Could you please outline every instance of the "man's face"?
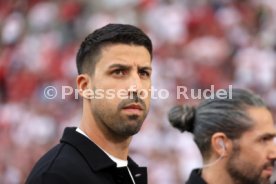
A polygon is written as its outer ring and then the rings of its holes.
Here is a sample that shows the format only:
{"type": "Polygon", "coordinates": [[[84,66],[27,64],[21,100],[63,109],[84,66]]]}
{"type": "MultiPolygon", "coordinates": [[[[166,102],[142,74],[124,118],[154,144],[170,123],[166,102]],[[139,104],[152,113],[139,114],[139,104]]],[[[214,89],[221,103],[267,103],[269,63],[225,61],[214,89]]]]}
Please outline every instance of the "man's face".
{"type": "Polygon", "coordinates": [[[95,67],[94,73],[91,77],[91,87],[98,98],[91,99],[90,104],[91,108],[91,112],[95,120],[95,121],[102,131],[109,135],[110,134],[117,137],[126,138],[135,134],[139,131],[146,116],[149,110],[150,101],[151,75],[151,56],[145,47],[141,46],[122,44],[115,44],[111,45],[108,45],[102,48],[100,58],[95,67]]]}
{"type": "Polygon", "coordinates": [[[267,109],[263,108],[249,108],[248,113],[251,118],[253,122],[253,127],[249,131],[245,132],[237,142],[234,141],[234,147],[227,163],[227,170],[235,183],[246,184],[269,184],[269,179],[272,173],[273,167],[273,162],[276,157],[276,146],[273,140],[275,136],[276,132],[271,114],[267,109]]]}

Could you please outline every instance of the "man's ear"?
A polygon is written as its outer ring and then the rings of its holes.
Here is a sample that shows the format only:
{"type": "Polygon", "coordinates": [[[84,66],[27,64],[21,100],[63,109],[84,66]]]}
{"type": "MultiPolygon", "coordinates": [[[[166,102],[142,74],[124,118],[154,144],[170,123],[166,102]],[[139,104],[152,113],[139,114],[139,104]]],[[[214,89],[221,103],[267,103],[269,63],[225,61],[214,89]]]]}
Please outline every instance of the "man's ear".
{"type": "Polygon", "coordinates": [[[91,83],[91,77],[87,74],[81,74],[77,76],[76,81],[79,95],[83,97],[84,98],[89,98],[89,96],[91,92],[90,90],[92,90],[91,83]]]}
{"type": "Polygon", "coordinates": [[[229,140],[225,134],[221,132],[218,132],[214,134],[213,135],[211,138],[211,146],[214,153],[220,156],[227,156],[229,149],[230,145],[229,140]]]}

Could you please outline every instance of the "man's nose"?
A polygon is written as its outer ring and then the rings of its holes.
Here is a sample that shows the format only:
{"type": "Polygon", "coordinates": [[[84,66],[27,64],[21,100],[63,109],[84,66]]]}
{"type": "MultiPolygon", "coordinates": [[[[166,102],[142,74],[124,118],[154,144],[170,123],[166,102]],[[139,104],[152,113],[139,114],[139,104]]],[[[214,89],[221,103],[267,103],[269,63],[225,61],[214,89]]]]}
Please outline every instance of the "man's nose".
{"type": "Polygon", "coordinates": [[[271,144],[271,148],[269,154],[269,159],[274,160],[276,160],[276,145],[275,142],[272,146],[271,144]]]}
{"type": "Polygon", "coordinates": [[[130,79],[130,81],[128,91],[129,95],[134,93],[138,94],[144,91],[142,90],[143,88],[141,79],[139,75],[137,74],[133,74],[133,75],[130,79]]]}
{"type": "Polygon", "coordinates": [[[130,79],[130,88],[132,89],[129,89],[136,92],[141,90],[142,88],[142,82],[140,77],[139,74],[133,74],[130,79]]]}

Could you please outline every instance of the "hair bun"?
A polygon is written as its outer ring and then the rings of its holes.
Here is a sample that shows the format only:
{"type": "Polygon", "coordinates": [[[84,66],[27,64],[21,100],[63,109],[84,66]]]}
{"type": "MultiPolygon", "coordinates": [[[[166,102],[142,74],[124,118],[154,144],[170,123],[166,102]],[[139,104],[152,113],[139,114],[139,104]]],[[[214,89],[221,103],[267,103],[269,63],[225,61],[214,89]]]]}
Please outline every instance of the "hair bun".
{"type": "Polygon", "coordinates": [[[178,129],[182,132],[187,131],[193,133],[194,125],[195,111],[197,110],[193,107],[184,105],[185,106],[176,106],[174,107],[169,111],[168,118],[172,126],[178,129]]]}

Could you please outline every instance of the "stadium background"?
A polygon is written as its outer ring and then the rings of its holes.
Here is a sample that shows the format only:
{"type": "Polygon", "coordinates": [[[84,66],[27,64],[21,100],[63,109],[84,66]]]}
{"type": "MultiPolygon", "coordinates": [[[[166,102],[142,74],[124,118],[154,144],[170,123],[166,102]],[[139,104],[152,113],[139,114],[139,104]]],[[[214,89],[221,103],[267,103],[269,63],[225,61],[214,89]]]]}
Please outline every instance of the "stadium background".
{"type": "Polygon", "coordinates": [[[154,43],[153,80],[153,87],[160,89],[167,89],[170,93],[170,98],[163,100],[153,100],[150,112],[141,131],[133,140],[130,153],[140,165],[148,165],[149,184],[175,184],[184,183],[192,168],[201,166],[201,158],[190,134],[186,133],[181,134],[169,126],[167,119],[167,113],[170,107],[177,103],[185,103],[196,104],[200,100],[184,99],[176,99],[176,86],[185,86],[191,89],[208,89],[213,84],[216,89],[227,88],[230,84],[235,86],[249,88],[260,94],[266,101],[275,115],[276,111],[276,4],[275,0],[122,0],[105,0],[97,1],[81,0],[77,1],[71,0],[64,1],[52,0],[14,0],[8,1],[0,0],[0,179],[0,184],[16,184],[23,183],[33,165],[44,152],[58,142],[64,127],[69,126],[77,126],[80,119],[81,109],[81,99],[77,100],[72,95],[63,100],[60,95],[61,87],[65,85],[75,87],[76,68],[75,63],[75,55],[80,43],[89,32],[110,22],[135,24],[149,34],[154,43]],[[54,99],[47,99],[43,93],[46,86],[55,86],[60,94],[54,99]]]}

